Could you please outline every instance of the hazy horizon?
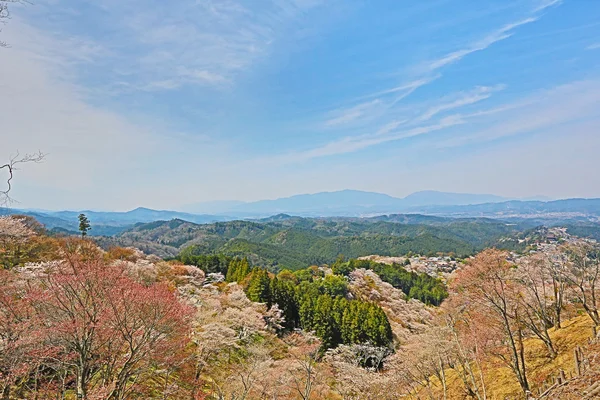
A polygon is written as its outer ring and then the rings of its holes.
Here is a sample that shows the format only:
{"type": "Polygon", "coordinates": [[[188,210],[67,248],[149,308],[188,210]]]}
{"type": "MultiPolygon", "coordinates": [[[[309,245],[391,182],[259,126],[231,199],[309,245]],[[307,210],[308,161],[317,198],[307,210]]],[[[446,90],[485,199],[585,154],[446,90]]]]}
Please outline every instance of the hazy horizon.
{"type": "Polygon", "coordinates": [[[11,45],[0,49],[0,107],[3,111],[1,162],[16,152],[47,152],[44,163],[26,165],[15,175],[13,195],[17,208],[130,210],[140,206],[156,209],[179,209],[189,204],[219,200],[252,201],[351,188],[402,197],[421,190],[467,193],[489,193],[511,198],[542,196],[553,198],[600,197],[600,177],[593,168],[600,153],[600,24],[597,19],[600,3],[551,0],[488,1],[476,3],[460,0],[412,4],[390,1],[374,4],[356,0],[261,0],[256,2],[189,0],[174,2],[42,0],[31,4],[12,4],[12,18],[0,33],[0,39],[11,45]]]}
{"type": "MultiPolygon", "coordinates": [[[[225,205],[229,204],[231,206],[248,204],[257,202],[282,200],[299,196],[310,196],[330,193],[351,192],[359,192],[389,196],[398,199],[403,199],[412,195],[428,192],[458,195],[488,196],[503,197],[505,202],[514,200],[523,201],[554,201],[572,199],[595,199],[595,197],[570,197],[552,198],[544,196],[534,196],[521,198],[502,196],[501,194],[487,193],[471,193],[445,192],[434,190],[426,190],[410,193],[406,196],[399,197],[390,195],[389,193],[365,191],[354,189],[343,189],[336,191],[326,191],[310,193],[298,193],[288,196],[272,198],[264,198],[245,201],[228,199],[194,202],[171,208],[155,208],[142,204],[137,205],[131,208],[115,208],[117,209],[84,207],[76,208],[55,208],[33,207],[26,207],[17,201],[5,206],[9,208],[43,212],[74,211],[109,212],[126,212],[138,209],[148,209],[158,211],[171,211],[194,214],[204,213],[192,210],[199,206],[225,205]]],[[[219,215],[219,212],[214,213],[219,215]]],[[[210,214],[210,212],[205,213],[210,214]]]]}

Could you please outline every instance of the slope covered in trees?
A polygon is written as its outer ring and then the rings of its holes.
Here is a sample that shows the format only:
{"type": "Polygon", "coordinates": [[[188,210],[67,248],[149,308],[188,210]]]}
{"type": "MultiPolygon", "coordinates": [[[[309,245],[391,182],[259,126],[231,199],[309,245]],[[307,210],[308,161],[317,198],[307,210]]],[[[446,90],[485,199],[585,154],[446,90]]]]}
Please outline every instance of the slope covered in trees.
{"type": "Polygon", "coordinates": [[[346,262],[339,260],[334,263],[332,269],[334,273],[347,276],[353,271],[357,269],[366,269],[374,271],[382,280],[401,290],[410,298],[416,299],[428,305],[439,305],[448,295],[445,284],[439,279],[423,273],[419,274],[414,272],[408,271],[401,266],[396,264],[391,265],[378,263],[367,260],[357,260],[353,259],[346,262]]]}
{"type": "Polygon", "coordinates": [[[451,253],[461,257],[470,255],[487,246],[496,245],[505,248],[515,248],[521,246],[514,240],[504,240],[518,232],[517,227],[502,222],[483,219],[456,220],[413,216],[389,216],[387,220],[375,219],[313,219],[294,217],[271,219],[262,222],[240,221],[222,222],[205,225],[198,225],[179,220],[142,224],[114,238],[101,238],[97,241],[106,248],[112,245],[135,246],[147,252],[166,257],[173,257],[180,253],[195,256],[213,253],[247,257],[256,265],[261,265],[276,270],[285,268],[300,269],[312,264],[333,263],[340,253],[352,258],[373,254],[386,255],[402,255],[410,252],[424,254],[451,253]],[[397,223],[396,219],[408,223],[397,223]]]}
{"type": "Polygon", "coordinates": [[[402,266],[378,264],[367,260],[338,260],[329,268],[324,266],[274,272],[252,265],[248,259],[219,255],[186,255],[198,266],[186,265],[177,260],[165,261],[132,248],[112,248],[104,252],[91,241],[75,237],[50,237],[31,219],[0,217],[0,392],[4,398],[163,399],[302,399],[495,398],[525,399],[531,391],[536,398],[593,399],[599,374],[600,286],[596,278],[600,271],[600,251],[596,242],[572,237],[557,228],[548,242],[539,242],[523,255],[488,249],[467,260],[448,279],[448,295],[438,279],[405,271],[402,266]],[[435,304],[447,295],[439,307],[426,305],[418,299],[435,304]]]}

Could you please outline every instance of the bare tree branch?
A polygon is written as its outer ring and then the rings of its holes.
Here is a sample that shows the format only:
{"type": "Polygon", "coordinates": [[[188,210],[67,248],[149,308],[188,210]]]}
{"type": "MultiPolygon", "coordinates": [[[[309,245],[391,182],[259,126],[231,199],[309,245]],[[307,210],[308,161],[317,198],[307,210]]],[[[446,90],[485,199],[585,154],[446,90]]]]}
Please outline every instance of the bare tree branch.
{"type": "MultiPolygon", "coordinates": [[[[32,4],[26,0],[0,0],[0,24],[5,24],[11,17],[11,13],[9,7],[10,4],[14,4],[18,3],[25,4],[32,4]]],[[[10,47],[9,44],[1,40],[0,41],[0,48],[5,47],[3,48],[10,47]]],[[[0,31],[1,33],[1,28],[0,31]]]]}
{"type": "Polygon", "coordinates": [[[43,161],[45,154],[40,151],[33,153],[29,153],[22,156],[18,153],[14,156],[5,164],[0,166],[0,171],[5,170],[7,173],[6,183],[4,188],[0,190],[0,206],[8,205],[14,201],[10,196],[10,192],[12,188],[12,181],[15,171],[19,170],[19,165],[27,163],[38,163],[43,161]]]}

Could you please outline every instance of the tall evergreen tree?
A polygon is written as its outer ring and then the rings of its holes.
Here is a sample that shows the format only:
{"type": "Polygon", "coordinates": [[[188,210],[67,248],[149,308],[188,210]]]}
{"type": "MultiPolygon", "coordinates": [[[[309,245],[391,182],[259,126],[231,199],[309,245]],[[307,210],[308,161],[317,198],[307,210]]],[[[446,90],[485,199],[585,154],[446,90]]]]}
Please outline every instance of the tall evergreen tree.
{"type": "Polygon", "coordinates": [[[246,292],[249,299],[255,302],[266,303],[269,308],[271,305],[271,301],[270,280],[268,274],[268,272],[264,269],[258,267],[253,270],[246,292]]]}
{"type": "Polygon", "coordinates": [[[79,222],[79,228],[78,228],[81,233],[82,238],[86,236],[88,231],[91,230],[91,226],[89,221],[86,215],[82,213],[78,216],[79,222]]]}

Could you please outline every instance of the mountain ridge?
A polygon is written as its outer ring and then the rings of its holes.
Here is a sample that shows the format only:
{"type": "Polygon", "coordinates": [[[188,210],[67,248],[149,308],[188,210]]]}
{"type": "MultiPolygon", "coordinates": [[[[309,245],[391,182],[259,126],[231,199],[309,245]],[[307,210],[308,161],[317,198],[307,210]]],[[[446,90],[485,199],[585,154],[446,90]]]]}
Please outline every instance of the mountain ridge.
{"type": "Polygon", "coordinates": [[[77,232],[78,226],[77,216],[82,212],[86,214],[92,223],[92,235],[110,235],[117,234],[138,223],[177,219],[202,224],[223,221],[239,220],[284,219],[299,217],[326,218],[366,218],[406,214],[420,214],[443,217],[484,217],[511,221],[523,219],[538,220],[543,224],[567,220],[577,220],[595,223],[600,221],[600,199],[586,199],[582,198],[545,201],[532,201],[514,200],[500,201],[503,197],[492,195],[478,195],[429,191],[417,192],[402,199],[379,193],[347,190],[294,196],[280,200],[268,200],[252,203],[246,208],[239,208],[234,212],[219,214],[198,214],[167,210],[158,210],[142,207],[123,212],[85,211],[48,211],[8,209],[0,209],[0,214],[20,214],[29,215],[36,218],[50,229],[57,228],[77,232]],[[482,203],[476,201],[497,200],[492,202],[482,203]],[[463,204],[471,201],[476,204],[463,204]]]}
{"type": "MultiPolygon", "coordinates": [[[[224,201],[220,210],[217,202],[209,202],[210,208],[213,212],[218,209],[218,214],[261,214],[262,217],[279,213],[316,215],[319,211],[336,212],[341,214],[350,212],[361,213],[391,211],[400,211],[406,207],[415,206],[438,205],[464,205],[506,201],[512,199],[490,194],[479,194],[444,192],[431,190],[414,192],[402,198],[382,193],[348,189],[336,191],[327,191],[308,194],[299,194],[282,198],[261,200],[232,205],[232,201],[224,201]]],[[[201,208],[204,203],[199,203],[196,208],[192,205],[183,207],[188,211],[207,212],[201,208]]]]}

